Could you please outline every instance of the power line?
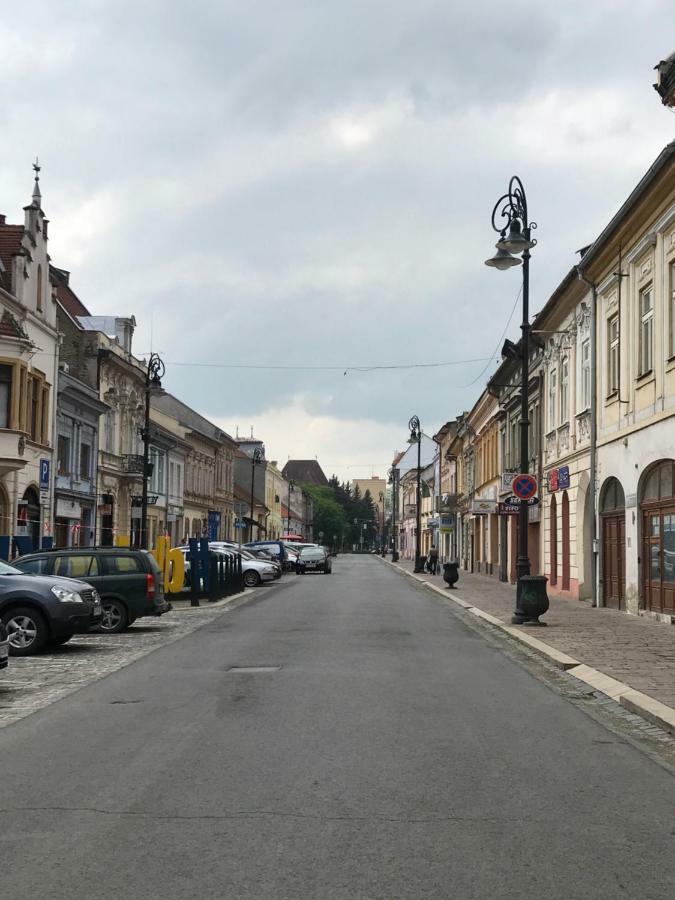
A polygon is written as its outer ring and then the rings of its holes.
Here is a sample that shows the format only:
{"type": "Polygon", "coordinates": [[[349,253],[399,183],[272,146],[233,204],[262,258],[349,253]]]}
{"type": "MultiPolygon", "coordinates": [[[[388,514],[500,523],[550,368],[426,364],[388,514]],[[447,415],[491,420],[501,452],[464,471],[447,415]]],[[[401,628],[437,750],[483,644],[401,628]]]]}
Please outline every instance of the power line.
{"type": "Polygon", "coordinates": [[[523,289],[522,283],[518,292],[512,309],[508,319],[492,357],[489,358],[484,368],[475,379],[465,386],[467,388],[472,386],[483,377],[488,368],[491,361],[499,358],[499,351],[512,319],[523,289]]]}
{"type": "Polygon", "coordinates": [[[495,356],[456,360],[441,362],[362,366],[356,365],[279,365],[194,362],[167,360],[167,365],[185,367],[254,370],[294,371],[343,371],[345,375],[349,372],[369,372],[373,371],[435,368],[469,364],[479,362],[490,362],[499,357],[495,356]]]}

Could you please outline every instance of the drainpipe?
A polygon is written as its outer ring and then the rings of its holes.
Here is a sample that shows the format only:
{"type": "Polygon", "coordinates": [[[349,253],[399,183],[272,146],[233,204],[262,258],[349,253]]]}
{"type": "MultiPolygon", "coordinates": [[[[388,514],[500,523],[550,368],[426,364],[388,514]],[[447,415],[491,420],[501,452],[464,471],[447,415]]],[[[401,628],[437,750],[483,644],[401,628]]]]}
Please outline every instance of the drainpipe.
{"type": "Polygon", "coordinates": [[[592,607],[600,607],[598,576],[598,520],[597,497],[597,286],[585,276],[581,266],[577,266],[578,277],[590,288],[592,293],[591,310],[591,353],[590,364],[591,398],[590,447],[590,487],[593,511],[591,564],[592,570],[592,607]]]}

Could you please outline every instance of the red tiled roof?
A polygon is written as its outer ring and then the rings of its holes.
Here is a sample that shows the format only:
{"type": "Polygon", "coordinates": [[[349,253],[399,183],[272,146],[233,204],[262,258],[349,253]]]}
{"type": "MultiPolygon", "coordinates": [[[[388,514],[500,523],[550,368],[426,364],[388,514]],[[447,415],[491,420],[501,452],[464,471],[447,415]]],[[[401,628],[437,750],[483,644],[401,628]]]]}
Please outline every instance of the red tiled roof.
{"type": "Polygon", "coordinates": [[[21,252],[22,247],[21,244],[24,232],[24,225],[12,225],[2,224],[0,227],[0,258],[4,267],[5,273],[1,277],[2,284],[6,289],[11,290],[11,276],[13,265],[12,261],[14,256],[21,252]]]}
{"type": "Polygon", "coordinates": [[[28,337],[20,323],[8,310],[4,310],[0,319],[0,336],[3,336],[28,340],[28,337]]]}
{"type": "Polygon", "coordinates": [[[88,316],[92,315],[69,286],[69,273],[50,265],[50,275],[53,282],[56,286],[57,297],[59,302],[69,315],[75,318],[79,316],[88,316]]]}

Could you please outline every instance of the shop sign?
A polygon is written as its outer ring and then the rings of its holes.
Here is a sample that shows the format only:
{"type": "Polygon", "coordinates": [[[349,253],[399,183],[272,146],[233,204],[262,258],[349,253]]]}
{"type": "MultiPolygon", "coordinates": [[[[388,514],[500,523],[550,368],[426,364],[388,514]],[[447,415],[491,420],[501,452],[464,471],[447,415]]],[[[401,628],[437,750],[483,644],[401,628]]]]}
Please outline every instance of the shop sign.
{"type": "Polygon", "coordinates": [[[435,518],[433,519],[429,519],[427,522],[427,527],[431,529],[439,527],[439,519],[435,518]]]}
{"type": "Polygon", "coordinates": [[[453,516],[449,515],[440,515],[440,526],[439,528],[440,534],[452,534],[454,531],[453,516]]]}
{"type": "Polygon", "coordinates": [[[570,488],[570,477],[569,466],[565,466],[557,469],[550,470],[547,476],[548,484],[548,490],[550,493],[554,493],[559,490],[565,490],[570,488]]]}
{"type": "Polygon", "coordinates": [[[57,499],[56,506],[56,517],[60,518],[80,520],[81,516],[81,506],[79,502],[63,499],[57,499]]]}
{"type": "Polygon", "coordinates": [[[112,504],[99,504],[98,510],[101,516],[107,515],[108,516],[112,514],[112,504]]]}
{"type": "Polygon", "coordinates": [[[518,515],[521,506],[511,503],[501,502],[498,507],[498,511],[499,515],[518,515]]]}
{"type": "Polygon", "coordinates": [[[484,515],[496,513],[497,509],[497,501],[493,499],[474,499],[472,502],[470,511],[472,515],[484,515]]]}
{"type": "Polygon", "coordinates": [[[221,521],[221,513],[217,510],[208,510],[208,536],[211,541],[217,541],[219,536],[219,532],[221,521]]]}

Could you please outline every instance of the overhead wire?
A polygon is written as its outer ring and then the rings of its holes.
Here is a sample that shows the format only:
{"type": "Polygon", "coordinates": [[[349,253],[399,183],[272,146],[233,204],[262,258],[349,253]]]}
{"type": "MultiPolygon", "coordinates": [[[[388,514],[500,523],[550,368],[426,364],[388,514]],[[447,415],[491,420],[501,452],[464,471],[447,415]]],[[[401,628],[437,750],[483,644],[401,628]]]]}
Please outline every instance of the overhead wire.
{"type": "Polygon", "coordinates": [[[499,358],[499,351],[507,331],[509,327],[518,303],[522,294],[523,287],[522,282],[514,302],[511,312],[497,344],[494,353],[487,361],[485,366],[473,381],[465,385],[465,389],[471,387],[482,378],[492,361],[499,358]]]}

